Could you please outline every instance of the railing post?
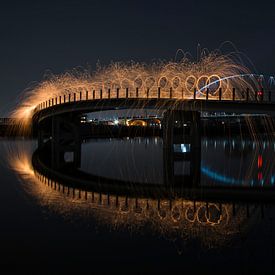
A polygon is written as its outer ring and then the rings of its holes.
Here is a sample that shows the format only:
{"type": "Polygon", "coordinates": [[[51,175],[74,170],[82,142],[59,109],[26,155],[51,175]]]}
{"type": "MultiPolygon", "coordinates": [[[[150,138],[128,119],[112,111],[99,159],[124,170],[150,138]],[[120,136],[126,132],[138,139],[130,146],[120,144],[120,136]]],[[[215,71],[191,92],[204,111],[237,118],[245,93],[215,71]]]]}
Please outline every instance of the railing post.
{"type": "Polygon", "coordinates": [[[55,101],[55,105],[57,105],[57,102],[58,100],[56,96],[55,101]]]}
{"type": "Polygon", "coordinates": [[[66,103],[66,95],[64,93],[64,102],[62,103],[66,103]]]}
{"type": "Polygon", "coordinates": [[[82,91],[80,91],[80,102],[82,99],[82,91]]]}
{"type": "Polygon", "coordinates": [[[206,100],[210,99],[209,98],[209,88],[207,88],[206,91],[206,100]]]}
{"type": "Polygon", "coordinates": [[[108,99],[110,99],[111,93],[110,88],[108,88],[108,99]]]}
{"type": "Polygon", "coordinates": [[[182,93],[182,100],[184,97],[184,91],[182,87],[181,93],[182,91],[181,95],[182,93]]]}
{"type": "Polygon", "coordinates": [[[140,97],[139,96],[139,89],[140,88],[136,87],[136,98],[140,97]]]}
{"type": "Polygon", "coordinates": [[[76,92],[75,94],[74,92],[73,97],[74,103],[76,100],[76,92]]]}
{"type": "Polygon", "coordinates": [[[52,98],[52,107],[54,104],[54,98],[52,98]]]}
{"type": "Polygon", "coordinates": [[[93,101],[95,98],[95,90],[93,90],[93,101]]]}
{"type": "Polygon", "coordinates": [[[194,88],[193,99],[196,100],[196,88],[194,88]]]}
{"type": "Polygon", "coordinates": [[[249,88],[247,88],[246,91],[246,101],[249,101],[249,88]]]}
{"type": "Polygon", "coordinates": [[[116,97],[119,98],[119,88],[117,88],[116,93],[116,97]]]}
{"type": "Polygon", "coordinates": [[[69,94],[69,98],[68,102],[72,101],[71,100],[71,94],[69,94]]]}
{"type": "Polygon", "coordinates": [[[49,99],[49,104],[48,104],[50,108],[51,105],[51,101],[49,99]]]}
{"type": "Polygon", "coordinates": [[[101,88],[100,91],[100,99],[102,99],[103,92],[101,88]]]}
{"type": "Polygon", "coordinates": [[[222,97],[222,88],[219,88],[219,101],[221,101],[222,97]]]}
{"type": "Polygon", "coordinates": [[[126,98],[128,98],[128,88],[126,88],[126,98]]]}
{"type": "Polygon", "coordinates": [[[146,92],[147,94],[146,95],[148,100],[149,96],[149,89],[148,87],[146,92]]]}
{"type": "Polygon", "coordinates": [[[235,88],[233,88],[232,93],[232,100],[235,101],[235,88]]]}
{"type": "Polygon", "coordinates": [[[88,90],[86,90],[86,100],[88,100],[88,90]]]}
{"type": "Polygon", "coordinates": [[[161,89],[162,88],[158,87],[158,98],[162,97],[161,96],[161,89]]]}
{"type": "Polygon", "coordinates": [[[172,94],[173,91],[171,86],[170,89],[170,96],[169,96],[171,100],[173,96],[173,92],[172,94]]]}
{"type": "Polygon", "coordinates": [[[59,104],[61,104],[61,96],[59,96],[59,104]]]}

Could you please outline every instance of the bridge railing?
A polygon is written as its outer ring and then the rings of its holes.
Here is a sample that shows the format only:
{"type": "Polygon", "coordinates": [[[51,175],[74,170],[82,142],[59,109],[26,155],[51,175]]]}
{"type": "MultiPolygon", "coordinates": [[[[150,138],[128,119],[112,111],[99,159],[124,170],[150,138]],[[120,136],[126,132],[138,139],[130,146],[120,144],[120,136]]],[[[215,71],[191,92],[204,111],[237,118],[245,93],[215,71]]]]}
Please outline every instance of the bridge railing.
{"type": "Polygon", "coordinates": [[[127,88],[121,89],[122,88],[113,89],[85,90],[66,91],[61,95],[54,97],[42,102],[35,107],[35,112],[54,106],[69,103],[90,100],[117,99],[155,99],[172,99],[185,100],[226,101],[257,102],[259,103],[264,102],[271,102],[275,101],[273,98],[273,92],[270,90],[263,90],[239,89],[235,88],[223,90],[222,88],[218,89],[215,93],[207,89],[202,92],[195,89],[192,91],[187,91],[183,89],[164,89],[160,88],[153,90],[136,88],[134,91],[127,88]]]}

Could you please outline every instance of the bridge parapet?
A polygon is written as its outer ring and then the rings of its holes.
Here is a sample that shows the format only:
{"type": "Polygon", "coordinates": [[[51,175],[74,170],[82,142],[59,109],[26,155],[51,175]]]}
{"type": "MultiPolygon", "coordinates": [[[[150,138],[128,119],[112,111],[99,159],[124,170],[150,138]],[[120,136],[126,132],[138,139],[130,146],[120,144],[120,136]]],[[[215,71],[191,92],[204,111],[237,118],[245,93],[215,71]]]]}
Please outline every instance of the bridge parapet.
{"type": "Polygon", "coordinates": [[[248,88],[245,90],[239,90],[235,88],[224,91],[220,88],[215,95],[211,94],[209,89],[207,89],[203,92],[194,89],[193,93],[186,93],[186,91],[182,89],[181,91],[170,88],[169,91],[163,90],[159,87],[156,91],[147,89],[147,90],[136,88],[135,91],[127,89],[129,88],[112,90],[111,89],[105,90],[84,90],[68,93],[65,92],[58,96],[49,99],[38,104],[33,112],[37,112],[50,107],[63,104],[76,102],[96,100],[125,99],[172,99],[181,101],[184,100],[207,101],[227,101],[247,103],[248,102],[262,103],[263,102],[268,103],[275,102],[273,99],[271,90],[266,91],[262,90],[251,90],[248,88]]]}

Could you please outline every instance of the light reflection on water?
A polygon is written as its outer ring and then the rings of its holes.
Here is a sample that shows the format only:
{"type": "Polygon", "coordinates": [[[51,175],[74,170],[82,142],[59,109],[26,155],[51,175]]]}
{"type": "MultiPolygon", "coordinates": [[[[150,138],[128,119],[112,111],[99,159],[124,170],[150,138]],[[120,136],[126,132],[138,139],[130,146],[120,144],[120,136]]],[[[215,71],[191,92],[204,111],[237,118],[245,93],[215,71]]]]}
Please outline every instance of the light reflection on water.
{"type": "MultiPolygon", "coordinates": [[[[237,237],[246,225],[248,221],[251,222],[247,214],[247,210],[253,213],[253,219],[260,216],[261,210],[260,206],[255,205],[244,207],[239,204],[231,203],[216,203],[188,200],[183,198],[165,199],[158,199],[131,197],[107,194],[90,191],[85,191],[75,188],[70,188],[35,171],[31,165],[31,149],[35,147],[31,142],[25,149],[10,159],[14,170],[18,173],[25,184],[24,188],[30,194],[43,206],[54,211],[67,218],[77,216],[84,219],[95,218],[99,223],[107,225],[109,227],[119,229],[123,228],[131,231],[136,230],[142,230],[143,226],[149,224],[151,229],[157,234],[162,235],[169,239],[179,238],[183,241],[191,239],[199,239],[204,247],[212,247],[224,245],[230,242],[232,238],[237,237]]],[[[153,146],[158,145],[158,141],[154,140],[153,146]]],[[[134,146],[135,142],[130,144],[134,146]]]]}
{"type": "MultiPolygon", "coordinates": [[[[237,139],[208,139],[204,138],[201,143],[201,170],[200,185],[205,186],[231,185],[236,186],[274,186],[275,180],[275,160],[273,156],[275,152],[275,142],[270,140],[260,141],[237,139]]],[[[161,138],[114,139],[91,140],[82,145],[82,153],[81,170],[98,175],[117,179],[137,182],[156,183],[164,184],[164,170],[163,143],[161,138]]],[[[179,163],[175,162],[174,165],[175,173],[180,174],[184,174],[188,173],[190,163],[186,162],[179,163]]],[[[188,147],[182,145],[183,151],[188,147]]]]}
{"type": "MultiPolygon", "coordinates": [[[[200,249],[223,249],[242,243],[244,238],[248,238],[255,229],[264,227],[273,228],[274,212],[274,205],[259,203],[252,203],[213,201],[198,201],[182,197],[166,198],[134,197],[82,190],[76,187],[69,187],[34,170],[32,166],[32,155],[37,146],[35,141],[12,141],[5,145],[9,164],[22,181],[24,190],[40,205],[50,213],[56,213],[66,221],[88,224],[93,220],[97,223],[114,231],[136,232],[143,234],[149,230],[153,236],[162,237],[175,244],[178,254],[185,253],[185,247],[194,240],[200,244],[200,249]]],[[[163,183],[163,155],[162,142],[161,138],[145,139],[133,139],[91,140],[82,145],[82,156],[81,169],[90,173],[101,175],[106,177],[131,180],[138,178],[141,183],[144,179],[147,183],[163,183]]],[[[241,143],[237,140],[228,141],[220,139],[212,140],[203,139],[201,150],[201,185],[212,185],[237,184],[231,180],[233,179],[242,185],[250,184],[252,179],[259,185],[258,173],[262,172],[263,179],[271,179],[274,168],[274,162],[272,156],[274,152],[274,143],[266,141],[266,143],[255,144],[249,140],[241,143]],[[218,157],[219,161],[215,161],[218,157]]],[[[274,244],[271,240],[268,248],[271,254],[274,249],[274,244]]],[[[267,236],[271,239],[275,237],[272,229],[267,236]]],[[[273,183],[266,180],[263,186],[273,183]]]]}

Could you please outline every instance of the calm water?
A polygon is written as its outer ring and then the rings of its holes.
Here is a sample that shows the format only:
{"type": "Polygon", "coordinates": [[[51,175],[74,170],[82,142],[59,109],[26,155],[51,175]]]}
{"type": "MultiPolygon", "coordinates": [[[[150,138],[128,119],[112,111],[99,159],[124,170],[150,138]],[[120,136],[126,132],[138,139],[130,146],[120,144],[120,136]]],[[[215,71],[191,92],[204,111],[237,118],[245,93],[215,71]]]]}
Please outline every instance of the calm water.
{"type": "MultiPolygon", "coordinates": [[[[136,192],[136,196],[130,195],[120,185],[120,194],[73,188],[68,188],[64,182],[53,181],[32,167],[32,157],[37,145],[35,141],[25,140],[0,140],[1,164],[1,205],[0,209],[1,227],[1,265],[11,266],[15,263],[21,265],[24,271],[33,270],[40,272],[59,273],[63,272],[112,273],[116,271],[131,273],[151,273],[232,274],[274,274],[275,244],[275,210],[269,195],[269,201],[249,200],[251,190],[255,190],[261,194],[272,194],[275,176],[274,161],[275,145],[273,140],[231,139],[202,139],[200,151],[195,159],[182,157],[170,158],[160,138],[142,138],[126,139],[111,139],[89,140],[82,144],[80,170],[89,174],[120,181],[135,182],[132,187],[136,192]],[[219,189],[236,188],[242,193],[237,201],[230,198],[194,200],[192,192],[172,197],[159,196],[151,197],[139,193],[143,186],[155,186],[157,195],[161,193],[160,188],[167,185],[167,179],[177,186],[202,191],[206,188],[219,189]],[[189,180],[196,179],[190,186],[189,180]]],[[[173,152],[179,156],[189,152],[188,144],[180,144],[173,147],[173,152]]]]}

